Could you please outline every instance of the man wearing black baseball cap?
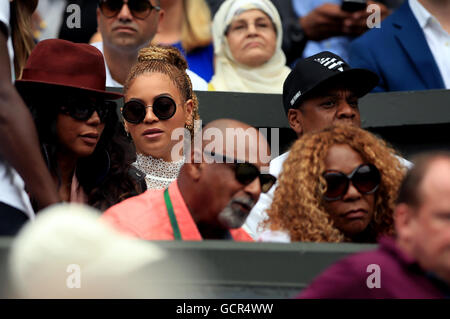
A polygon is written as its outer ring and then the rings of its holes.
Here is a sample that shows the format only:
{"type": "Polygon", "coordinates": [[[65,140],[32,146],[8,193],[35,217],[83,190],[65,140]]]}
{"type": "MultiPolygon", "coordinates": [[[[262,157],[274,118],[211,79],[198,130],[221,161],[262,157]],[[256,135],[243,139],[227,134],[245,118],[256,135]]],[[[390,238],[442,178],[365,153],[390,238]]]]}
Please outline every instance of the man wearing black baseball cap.
{"type": "MultiPolygon", "coordinates": [[[[291,127],[299,138],[305,133],[321,130],[339,123],[343,123],[360,127],[361,125],[358,99],[371,91],[378,83],[379,79],[377,75],[369,70],[352,68],[340,57],[328,51],[325,51],[299,61],[285,80],[283,88],[283,104],[291,127]]],[[[244,228],[254,239],[258,238],[262,230],[258,228],[259,223],[267,217],[266,211],[271,205],[275,187],[272,187],[271,191],[262,195],[247,219],[244,228]]],[[[269,172],[276,177],[280,174],[283,164],[290,152],[286,152],[271,161],[269,172]]],[[[271,240],[284,241],[285,237],[281,236],[276,238],[264,238],[264,240],[271,240]]],[[[408,168],[411,164],[407,161],[401,159],[408,168]]]]}
{"type": "Polygon", "coordinates": [[[318,131],[337,123],[341,122],[360,126],[360,115],[358,107],[358,99],[372,90],[378,84],[378,76],[369,70],[361,69],[353,69],[340,57],[330,52],[321,52],[321,53],[299,61],[284,82],[283,91],[283,104],[291,127],[299,137],[304,133],[312,131],[318,131]]]}

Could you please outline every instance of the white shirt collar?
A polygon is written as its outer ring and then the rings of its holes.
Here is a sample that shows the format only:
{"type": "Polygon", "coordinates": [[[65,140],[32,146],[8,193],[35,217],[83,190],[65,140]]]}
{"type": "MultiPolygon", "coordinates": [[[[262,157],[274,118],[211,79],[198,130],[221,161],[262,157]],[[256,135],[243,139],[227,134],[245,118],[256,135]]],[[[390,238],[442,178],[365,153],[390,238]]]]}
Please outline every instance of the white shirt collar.
{"type": "Polygon", "coordinates": [[[432,23],[433,22],[438,23],[436,24],[440,25],[439,21],[417,0],[409,0],[409,5],[421,28],[424,29],[427,25],[432,23]]]}
{"type": "MultiPolygon", "coordinates": [[[[106,87],[123,87],[123,85],[119,83],[115,80],[111,76],[109,68],[107,64],[106,59],[104,59],[105,67],[106,83],[106,87]]],[[[91,43],[91,45],[97,48],[103,55],[104,53],[103,46],[103,42],[94,42],[96,43],[91,43]]]]}

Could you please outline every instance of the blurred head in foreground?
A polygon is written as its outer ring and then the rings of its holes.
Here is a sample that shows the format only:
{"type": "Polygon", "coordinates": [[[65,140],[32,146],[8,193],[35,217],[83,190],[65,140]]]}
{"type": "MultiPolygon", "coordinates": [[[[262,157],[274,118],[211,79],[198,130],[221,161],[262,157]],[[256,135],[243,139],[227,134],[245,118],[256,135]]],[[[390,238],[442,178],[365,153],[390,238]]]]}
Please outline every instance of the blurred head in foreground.
{"type": "Polygon", "coordinates": [[[15,296],[21,298],[134,298],[142,296],[146,287],[141,287],[139,279],[129,275],[142,267],[163,259],[165,252],[149,243],[125,237],[98,220],[98,212],[90,207],[74,204],[59,204],[51,207],[41,212],[35,222],[26,226],[12,244],[10,256],[10,273],[11,283],[15,296]]]}
{"type": "Polygon", "coordinates": [[[401,249],[409,256],[416,260],[422,268],[450,284],[450,152],[423,155],[417,158],[414,168],[408,173],[400,189],[395,215],[395,225],[397,233],[397,242],[401,249]]]}

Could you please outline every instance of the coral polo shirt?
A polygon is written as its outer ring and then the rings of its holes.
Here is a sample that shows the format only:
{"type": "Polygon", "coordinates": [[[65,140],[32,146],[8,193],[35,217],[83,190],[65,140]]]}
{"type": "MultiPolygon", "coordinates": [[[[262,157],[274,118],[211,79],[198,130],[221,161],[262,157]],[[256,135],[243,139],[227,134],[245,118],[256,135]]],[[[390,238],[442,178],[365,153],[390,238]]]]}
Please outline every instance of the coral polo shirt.
{"type": "MultiPolygon", "coordinates": [[[[133,197],[111,207],[102,215],[101,219],[105,221],[123,233],[147,240],[174,240],[174,234],[164,199],[164,189],[160,190],[149,190],[138,196],[133,197]]],[[[182,239],[195,241],[203,239],[191,215],[178,187],[177,181],[174,181],[169,187],[169,194],[182,239]]],[[[235,241],[253,241],[249,235],[241,228],[230,230],[231,235],[235,241]]]]}

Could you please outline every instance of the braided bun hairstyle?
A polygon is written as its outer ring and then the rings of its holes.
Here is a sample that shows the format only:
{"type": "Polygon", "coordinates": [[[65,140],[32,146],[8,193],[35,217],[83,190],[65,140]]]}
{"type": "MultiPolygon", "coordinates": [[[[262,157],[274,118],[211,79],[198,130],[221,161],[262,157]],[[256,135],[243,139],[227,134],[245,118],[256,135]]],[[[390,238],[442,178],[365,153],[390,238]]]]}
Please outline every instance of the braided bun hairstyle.
{"type": "Polygon", "coordinates": [[[124,93],[125,95],[134,79],[143,74],[148,73],[161,73],[167,75],[178,89],[183,99],[183,103],[190,99],[193,101],[192,118],[185,123],[185,127],[189,130],[192,138],[194,137],[194,124],[195,120],[199,120],[198,101],[196,94],[193,92],[192,85],[190,78],[186,72],[188,65],[185,59],[180,51],[174,47],[150,46],[139,50],[138,61],[132,68],[124,85],[124,93]]]}

